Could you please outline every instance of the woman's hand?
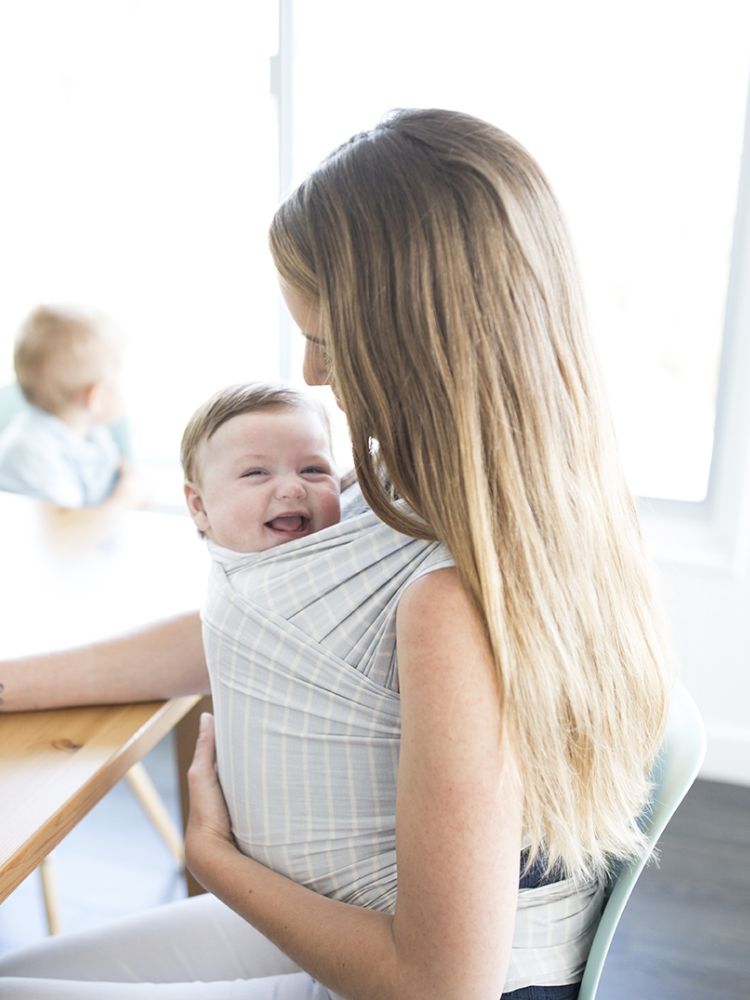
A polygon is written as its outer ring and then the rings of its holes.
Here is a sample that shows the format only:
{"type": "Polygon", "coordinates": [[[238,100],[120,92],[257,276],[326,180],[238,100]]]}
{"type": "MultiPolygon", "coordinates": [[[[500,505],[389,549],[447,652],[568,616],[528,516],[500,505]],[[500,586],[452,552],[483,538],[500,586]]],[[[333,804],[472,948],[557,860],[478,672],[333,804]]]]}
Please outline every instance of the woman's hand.
{"type": "Polygon", "coordinates": [[[238,851],[232,837],[230,818],[217,776],[216,761],[214,719],[210,713],[203,713],[200,722],[200,729],[193,760],[188,772],[190,807],[185,839],[185,853],[188,867],[197,880],[207,888],[211,879],[212,863],[225,855],[228,847],[233,853],[238,851]]]}

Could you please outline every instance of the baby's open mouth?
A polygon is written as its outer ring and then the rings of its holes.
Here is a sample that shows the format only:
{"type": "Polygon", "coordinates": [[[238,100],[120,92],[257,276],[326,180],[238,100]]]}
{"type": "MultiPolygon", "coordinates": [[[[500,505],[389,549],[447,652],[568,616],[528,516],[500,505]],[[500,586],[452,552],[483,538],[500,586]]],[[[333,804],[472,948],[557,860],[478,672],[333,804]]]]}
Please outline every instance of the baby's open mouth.
{"type": "Polygon", "coordinates": [[[266,526],[272,530],[292,535],[296,535],[304,533],[309,530],[310,519],[302,515],[288,515],[286,516],[280,516],[266,522],[266,526]]]}

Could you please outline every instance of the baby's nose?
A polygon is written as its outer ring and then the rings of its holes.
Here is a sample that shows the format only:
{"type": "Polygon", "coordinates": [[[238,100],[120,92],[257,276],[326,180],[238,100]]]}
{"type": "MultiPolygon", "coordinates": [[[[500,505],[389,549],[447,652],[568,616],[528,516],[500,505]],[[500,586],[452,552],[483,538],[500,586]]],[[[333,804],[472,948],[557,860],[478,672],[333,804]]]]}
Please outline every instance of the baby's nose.
{"type": "Polygon", "coordinates": [[[306,493],[305,487],[303,481],[296,476],[286,476],[281,479],[277,488],[277,494],[279,498],[286,499],[298,499],[304,497],[306,493]]]}

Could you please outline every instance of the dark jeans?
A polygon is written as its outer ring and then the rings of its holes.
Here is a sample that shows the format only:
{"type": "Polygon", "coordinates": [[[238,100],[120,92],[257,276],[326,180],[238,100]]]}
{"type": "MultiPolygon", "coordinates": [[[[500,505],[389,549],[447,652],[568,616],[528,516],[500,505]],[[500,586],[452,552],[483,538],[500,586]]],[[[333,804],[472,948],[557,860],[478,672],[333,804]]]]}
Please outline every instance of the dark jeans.
{"type": "Polygon", "coordinates": [[[578,996],[580,983],[566,986],[529,986],[503,994],[501,1000],[575,1000],[578,996]]]}
{"type": "MultiPolygon", "coordinates": [[[[502,994],[501,1000],[575,1000],[578,996],[580,983],[570,985],[556,986],[530,986],[502,994]]],[[[543,859],[539,859],[532,867],[527,874],[520,877],[519,888],[533,888],[552,883],[560,880],[562,874],[553,872],[545,878],[543,874],[543,859]]],[[[521,871],[525,864],[526,858],[522,854],[521,863],[521,871]]]]}

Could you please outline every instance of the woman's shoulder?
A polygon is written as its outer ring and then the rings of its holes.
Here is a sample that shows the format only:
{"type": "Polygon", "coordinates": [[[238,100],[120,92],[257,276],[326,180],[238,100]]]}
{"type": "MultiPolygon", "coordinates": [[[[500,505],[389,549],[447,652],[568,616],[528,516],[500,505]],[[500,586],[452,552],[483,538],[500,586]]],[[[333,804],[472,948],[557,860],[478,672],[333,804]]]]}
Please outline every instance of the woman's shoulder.
{"type": "Polygon", "coordinates": [[[408,587],[402,594],[397,613],[396,623],[400,676],[408,673],[417,678],[420,688],[434,690],[436,694],[450,698],[454,683],[476,685],[496,693],[496,673],[485,630],[474,602],[453,565],[446,565],[423,575],[408,587]],[[474,669],[466,670],[470,663],[474,669]]]}
{"type": "Polygon", "coordinates": [[[399,620],[402,624],[429,627],[433,625],[440,627],[447,621],[455,622],[473,613],[473,605],[451,561],[426,568],[415,576],[403,593],[399,607],[399,620]]]}

